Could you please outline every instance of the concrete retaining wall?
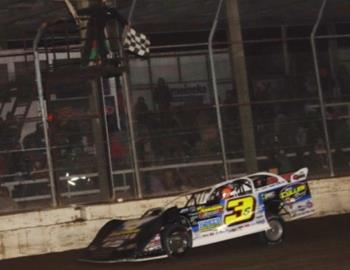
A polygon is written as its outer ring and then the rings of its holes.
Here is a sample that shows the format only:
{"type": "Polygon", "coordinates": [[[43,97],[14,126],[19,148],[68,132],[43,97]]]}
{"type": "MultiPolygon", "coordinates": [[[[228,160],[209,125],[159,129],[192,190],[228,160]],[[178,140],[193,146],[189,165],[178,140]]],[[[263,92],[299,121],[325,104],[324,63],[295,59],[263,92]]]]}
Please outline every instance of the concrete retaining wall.
{"type": "MultiPolygon", "coordinates": [[[[12,258],[16,257],[63,251],[82,248],[86,246],[101,226],[112,217],[123,218],[129,218],[139,216],[148,209],[154,207],[163,206],[174,198],[169,197],[165,198],[100,205],[82,207],[73,207],[9,215],[0,216],[0,259],[12,258]]],[[[314,216],[321,216],[346,213],[350,212],[350,177],[333,179],[326,179],[315,181],[310,181],[310,186],[317,214],[314,216]]]]}
{"type": "Polygon", "coordinates": [[[326,179],[315,181],[310,181],[309,183],[315,206],[316,210],[316,215],[313,217],[322,216],[349,213],[350,211],[350,177],[342,177],[344,178],[330,179],[326,179]]]}

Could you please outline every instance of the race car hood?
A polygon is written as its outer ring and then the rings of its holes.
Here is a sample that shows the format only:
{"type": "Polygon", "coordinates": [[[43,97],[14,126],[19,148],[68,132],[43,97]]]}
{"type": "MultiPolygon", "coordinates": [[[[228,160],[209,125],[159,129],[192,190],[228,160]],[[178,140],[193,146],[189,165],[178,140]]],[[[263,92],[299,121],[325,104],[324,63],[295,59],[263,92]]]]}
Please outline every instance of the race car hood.
{"type": "Polygon", "coordinates": [[[161,214],[156,216],[150,216],[137,219],[127,220],[111,220],[103,226],[97,234],[95,238],[91,243],[84,251],[83,257],[80,259],[87,261],[105,261],[129,258],[134,258],[139,256],[154,237],[160,232],[162,224],[161,214]]]}
{"type": "Polygon", "coordinates": [[[144,218],[123,221],[117,228],[112,229],[100,243],[101,247],[112,248],[117,248],[125,245],[123,244],[135,242],[135,240],[144,227],[141,226],[147,226],[147,223],[150,223],[156,219],[156,217],[148,217],[144,218]]]}

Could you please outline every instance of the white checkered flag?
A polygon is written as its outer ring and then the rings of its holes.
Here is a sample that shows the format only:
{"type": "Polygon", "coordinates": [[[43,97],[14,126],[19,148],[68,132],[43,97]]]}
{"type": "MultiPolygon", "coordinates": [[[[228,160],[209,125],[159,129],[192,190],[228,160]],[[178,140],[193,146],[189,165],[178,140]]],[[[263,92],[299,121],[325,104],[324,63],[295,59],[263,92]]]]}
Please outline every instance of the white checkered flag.
{"type": "Polygon", "coordinates": [[[149,48],[151,43],[149,39],[145,35],[141,33],[137,33],[135,29],[131,28],[129,28],[125,36],[123,43],[124,48],[128,50],[130,52],[137,55],[138,56],[143,57],[147,56],[150,52],[150,48],[149,48]]]}

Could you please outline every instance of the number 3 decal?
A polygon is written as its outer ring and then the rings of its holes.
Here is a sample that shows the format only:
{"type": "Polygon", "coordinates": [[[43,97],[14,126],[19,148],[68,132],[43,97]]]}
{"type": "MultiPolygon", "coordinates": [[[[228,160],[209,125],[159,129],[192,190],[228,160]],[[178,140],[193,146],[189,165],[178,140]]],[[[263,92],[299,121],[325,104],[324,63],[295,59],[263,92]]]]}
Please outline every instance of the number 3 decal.
{"type": "Polygon", "coordinates": [[[251,196],[246,196],[248,197],[236,198],[238,199],[233,199],[227,202],[226,210],[228,211],[232,211],[232,212],[224,217],[224,222],[228,225],[232,225],[252,220],[254,217],[255,208],[256,204],[255,202],[255,198],[251,196]]]}

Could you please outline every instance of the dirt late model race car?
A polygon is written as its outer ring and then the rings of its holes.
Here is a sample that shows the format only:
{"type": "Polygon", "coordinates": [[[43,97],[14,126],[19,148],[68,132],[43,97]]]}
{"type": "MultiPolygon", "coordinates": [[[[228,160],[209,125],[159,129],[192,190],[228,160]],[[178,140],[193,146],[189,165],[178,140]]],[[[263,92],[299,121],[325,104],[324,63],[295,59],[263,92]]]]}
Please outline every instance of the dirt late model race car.
{"type": "Polygon", "coordinates": [[[266,172],[258,173],[229,180],[179,196],[178,201],[184,205],[151,209],[138,219],[126,220],[114,219],[105,224],[99,231],[94,239],[83,252],[80,260],[90,262],[104,262],[108,263],[122,261],[136,261],[153,259],[171,256],[179,256],[185,253],[191,248],[197,247],[252,234],[258,234],[261,240],[270,244],[282,242],[284,231],[284,221],[304,217],[315,213],[310,192],[307,182],[308,169],[304,168],[284,176],[266,172]]]}

